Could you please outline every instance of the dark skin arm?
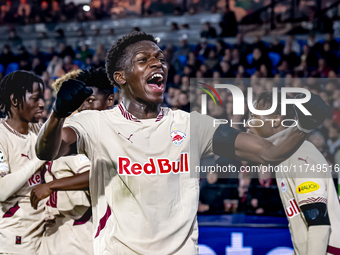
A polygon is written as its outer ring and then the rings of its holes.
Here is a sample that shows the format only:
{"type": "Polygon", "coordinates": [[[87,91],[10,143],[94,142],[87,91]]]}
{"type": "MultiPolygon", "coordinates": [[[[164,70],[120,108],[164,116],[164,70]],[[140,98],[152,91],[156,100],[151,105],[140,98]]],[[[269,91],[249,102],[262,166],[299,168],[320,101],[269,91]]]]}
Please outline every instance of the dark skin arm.
{"type": "Polygon", "coordinates": [[[250,134],[246,133],[240,133],[237,137],[235,143],[235,153],[237,158],[241,160],[245,160],[255,162],[255,163],[276,165],[279,164],[288,158],[292,156],[305,140],[308,134],[301,131],[295,127],[291,127],[272,136],[266,139],[261,138],[255,135],[250,134]]]}
{"type": "Polygon", "coordinates": [[[65,118],[58,118],[52,110],[52,113],[46,122],[41,129],[38,135],[37,142],[35,148],[38,159],[44,159],[50,161],[58,158],[64,156],[75,154],[77,154],[76,146],[77,136],[74,130],[67,127],[63,128],[64,121],[65,123],[65,118]]]}
{"type": "Polygon", "coordinates": [[[31,204],[34,209],[37,209],[38,203],[43,199],[49,196],[55,191],[59,191],[80,190],[88,190],[89,186],[89,171],[73,176],[54,180],[48,183],[37,185],[33,187],[31,192],[30,199],[31,204]]]}

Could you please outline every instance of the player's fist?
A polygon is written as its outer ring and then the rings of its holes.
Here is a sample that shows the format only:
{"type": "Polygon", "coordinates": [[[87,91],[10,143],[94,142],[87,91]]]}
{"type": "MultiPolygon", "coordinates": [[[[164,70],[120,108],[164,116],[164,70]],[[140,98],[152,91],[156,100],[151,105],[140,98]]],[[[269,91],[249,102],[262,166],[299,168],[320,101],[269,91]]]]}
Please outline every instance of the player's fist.
{"type": "MultiPolygon", "coordinates": [[[[300,130],[308,133],[309,132],[317,127],[322,124],[325,119],[325,118],[330,117],[332,116],[332,112],[330,107],[326,104],[322,98],[318,95],[311,93],[311,99],[307,102],[302,105],[312,114],[310,115],[306,115],[302,113],[300,109],[294,105],[294,107],[298,120],[298,127],[300,130]]],[[[304,98],[306,94],[300,94],[295,97],[296,98],[304,98]]]]}
{"type": "Polygon", "coordinates": [[[76,110],[81,106],[85,99],[92,95],[93,91],[91,88],[87,88],[85,83],[74,79],[70,79],[64,82],[63,82],[61,87],[57,94],[56,102],[53,108],[55,115],[60,118],[64,118],[69,116],[76,110]]]}

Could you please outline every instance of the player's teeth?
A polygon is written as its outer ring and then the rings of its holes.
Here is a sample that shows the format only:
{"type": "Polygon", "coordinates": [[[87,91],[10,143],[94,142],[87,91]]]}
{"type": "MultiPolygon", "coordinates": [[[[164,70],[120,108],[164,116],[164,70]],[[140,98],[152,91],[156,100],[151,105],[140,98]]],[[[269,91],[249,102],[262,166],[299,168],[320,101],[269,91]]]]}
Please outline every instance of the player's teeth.
{"type": "Polygon", "coordinates": [[[163,81],[163,76],[160,74],[155,74],[150,78],[152,79],[158,77],[162,78],[163,81]]]}

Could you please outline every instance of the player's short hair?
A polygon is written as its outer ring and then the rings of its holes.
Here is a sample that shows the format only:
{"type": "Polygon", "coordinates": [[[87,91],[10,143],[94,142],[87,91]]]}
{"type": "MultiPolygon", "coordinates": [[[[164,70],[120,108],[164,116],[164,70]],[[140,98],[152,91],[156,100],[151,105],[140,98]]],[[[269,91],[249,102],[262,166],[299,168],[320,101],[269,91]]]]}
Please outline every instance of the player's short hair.
{"type": "MultiPolygon", "coordinates": [[[[278,92],[278,102],[276,110],[270,115],[279,115],[283,117],[283,119],[295,119],[295,112],[293,107],[294,106],[290,104],[286,105],[286,115],[282,115],[281,112],[281,92],[278,92]]],[[[259,94],[255,103],[255,108],[261,103],[268,109],[272,106],[273,98],[273,93],[271,92],[263,92],[259,94]]],[[[289,121],[288,121],[284,124],[288,125],[292,125],[294,122],[289,123],[289,121]]]]}
{"type": "Polygon", "coordinates": [[[70,79],[75,79],[83,82],[88,86],[94,87],[98,88],[98,93],[107,95],[114,94],[114,87],[113,87],[108,79],[107,75],[104,68],[100,68],[96,70],[95,68],[91,68],[90,70],[84,70],[78,69],[70,72],[57,79],[52,85],[57,94],[62,84],[62,83],[70,79]]]}
{"type": "Polygon", "coordinates": [[[81,69],[78,69],[67,73],[61,77],[56,80],[51,86],[52,86],[56,93],[58,93],[59,90],[63,82],[64,82],[70,79],[76,79],[78,76],[82,71],[81,69]]]}
{"type": "Polygon", "coordinates": [[[107,97],[112,94],[114,94],[114,88],[111,84],[106,73],[105,69],[100,67],[99,69],[92,68],[89,70],[83,70],[81,71],[76,79],[81,81],[85,83],[87,87],[88,86],[95,87],[98,89],[98,93],[106,95],[107,97]]]}
{"type": "MultiPolygon", "coordinates": [[[[40,84],[45,85],[41,78],[29,72],[25,71],[15,71],[5,76],[0,85],[0,109],[4,114],[6,116],[10,116],[12,113],[10,109],[11,107],[11,99],[10,97],[13,93],[13,100],[17,100],[17,107],[21,107],[23,110],[23,102],[25,101],[26,91],[32,93],[33,91],[33,83],[36,82],[40,84]]],[[[44,85],[43,87],[43,93],[44,91],[44,85]]]]}
{"type": "Polygon", "coordinates": [[[150,41],[157,44],[157,40],[155,39],[153,35],[142,32],[137,32],[135,31],[127,35],[126,35],[119,39],[117,41],[108,51],[106,57],[106,71],[111,84],[120,88],[120,85],[115,81],[114,76],[115,71],[121,71],[125,69],[126,57],[127,53],[126,48],[131,45],[141,41],[150,41]]]}

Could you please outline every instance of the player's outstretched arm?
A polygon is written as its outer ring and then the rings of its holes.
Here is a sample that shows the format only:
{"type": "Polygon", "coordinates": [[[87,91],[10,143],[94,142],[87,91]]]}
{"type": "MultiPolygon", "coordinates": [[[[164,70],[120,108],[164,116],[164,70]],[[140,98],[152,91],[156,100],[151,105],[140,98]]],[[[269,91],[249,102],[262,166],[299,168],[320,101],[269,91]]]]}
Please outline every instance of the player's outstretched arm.
{"type": "MultiPolygon", "coordinates": [[[[39,160],[38,158],[34,158],[28,162],[25,166],[20,169],[19,169],[12,173],[7,174],[3,177],[0,177],[0,201],[2,202],[6,200],[21,188],[25,184],[32,175],[44,165],[45,161],[39,160]]],[[[8,164],[6,164],[2,163],[3,167],[8,164]]]]}
{"type": "Polygon", "coordinates": [[[41,129],[38,135],[38,139],[36,145],[36,153],[39,158],[45,160],[52,160],[67,155],[76,153],[76,149],[75,145],[77,137],[74,131],[70,128],[62,128],[66,117],[70,116],[73,112],[79,108],[86,98],[93,93],[92,89],[86,87],[85,83],[75,80],[67,80],[62,85],[57,95],[57,98],[51,115],[41,129]]]}
{"type": "Polygon", "coordinates": [[[331,110],[327,104],[322,100],[320,96],[311,93],[311,99],[303,106],[313,115],[305,115],[299,110],[295,108],[298,118],[298,123],[296,127],[292,127],[278,133],[268,139],[264,139],[254,135],[245,133],[240,133],[234,129],[226,126],[219,126],[214,133],[213,142],[213,150],[215,154],[226,157],[241,159],[263,164],[270,164],[277,165],[291,156],[301,145],[311,130],[321,125],[325,118],[331,115],[331,110]]]}
{"type": "Polygon", "coordinates": [[[331,230],[330,222],[327,209],[327,205],[324,203],[313,203],[311,204],[307,204],[300,206],[301,209],[304,214],[306,221],[308,225],[308,250],[307,254],[310,255],[326,254],[330,236],[331,230]]]}
{"type": "Polygon", "coordinates": [[[30,199],[32,207],[35,209],[37,208],[39,201],[47,197],[53,193],[53,191],[58,191],[81,190],[87,190],[89,187],[89,171],[85,172],[77,175],[54,180],[48,183],[37,185],[33,187],[31,192],[30,199]]]}
{"type": "Polygon", "coordinates": [[[297,128],[289,128],[285,130],[268,139],[264,139],[254,135],[246,133],[240,133],[237,137],[235,141],[235,155],[239,158],[250,161],[262,164],[269,164],[276,165],[284,161],[294,154],[302,144],[308,135],[297,128]]]}

